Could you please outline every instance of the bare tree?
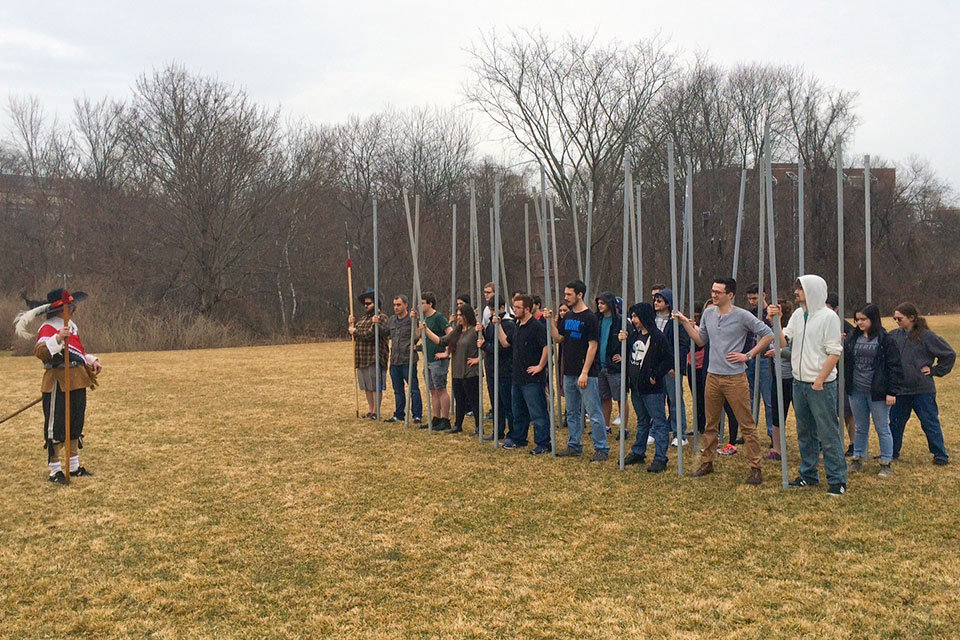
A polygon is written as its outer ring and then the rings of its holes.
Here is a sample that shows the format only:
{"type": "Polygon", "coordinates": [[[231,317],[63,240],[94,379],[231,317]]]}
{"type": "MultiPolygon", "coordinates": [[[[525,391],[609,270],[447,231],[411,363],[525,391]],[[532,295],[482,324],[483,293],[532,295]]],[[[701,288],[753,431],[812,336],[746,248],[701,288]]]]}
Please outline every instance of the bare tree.
{"type": "Polygon", "coordinates": [[[182,68],[174,66],[139,79],[136,84],[127,131],[129,148],[136,163],[141,185],[154,199],[155,207],[146,223],[156,228],[167,245],[177,249],[185,283],[193,292],[196,309],[206,315],[220,302],[241,295],[248,274],[244,262],[252,248],[270,226],[265,218],[283,191],[285,163],[279,145],[278,116],[252,103],[244,91],[214,79],[191,75],[182,68]]]}
{"type": "Polygon", "coordinates": [[[464,89],[466,96],[530,156],[544,165],[562,206],[569,209],[574,179],[581,181],[594,191],[595,201],[601,209],[607,206],[620,181],[623,155],[654,101],[674,76],[674,57],[660,41],[601,44],[595,38],[578,38],[571,36],[556,42],[539,31],[516,31],[504,42],[492,31],[471,49],[473,79],[464,89]]]}

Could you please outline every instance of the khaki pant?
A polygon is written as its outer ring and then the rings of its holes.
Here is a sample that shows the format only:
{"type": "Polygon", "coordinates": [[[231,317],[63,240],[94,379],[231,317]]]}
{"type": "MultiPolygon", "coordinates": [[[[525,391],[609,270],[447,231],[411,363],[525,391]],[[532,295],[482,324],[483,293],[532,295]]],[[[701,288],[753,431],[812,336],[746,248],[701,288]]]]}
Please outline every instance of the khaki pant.
{"type": "Polygon", "coordinates": [[[733,375],[718,375],[708,373],[705,388],[705,401],[706,423],[704,437],[704,450],[701,456],[701,464],[712,463],[715,456],[718,443],[718,430],[724,403],[729,403],[739,423],[739,427],[745,442],[746,456],[751,468],[760,469],[762,465],[760,447],[756,432],[756,426],[751,412],[749,383],[745,374],[733,375]]]}

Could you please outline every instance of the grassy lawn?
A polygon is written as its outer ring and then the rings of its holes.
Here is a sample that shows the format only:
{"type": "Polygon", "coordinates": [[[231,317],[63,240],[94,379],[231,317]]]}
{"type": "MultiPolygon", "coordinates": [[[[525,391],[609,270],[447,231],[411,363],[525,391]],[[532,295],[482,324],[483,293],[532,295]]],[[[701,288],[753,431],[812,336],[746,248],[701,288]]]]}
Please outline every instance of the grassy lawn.
{"type": "MultiPolygon", "coordinates": [[[[675,456],[664,475],[581,459],[559,460],[494,449],[469,436],[443,435],[355,419],[349,342],[209,351],[112,354],[104,357],[103,386],[89,396],[84,464],[96,474],[66,488],[47,483],[39,407],[1,426],[4,498],[0,504],[0,637],[484,638],[865,638],[957,637],[960,633],[960,460],[935,468],[915,418],[908,426],[902,457],[891,479],[877,479],[875,462],[851,477],[849,495],[831,500],[822,488],[784,492],[779,487],[779,463],[767,463],[763,487],[746,487],[743,455],[718,460],[718,473],[701,480],[676,477],[675,456]]],[[[41,368],[35,358],[5,358],[0,404],[4,415],[38,395],[41,368]]],[[[939,402],[949,451],[959,454],[960,371],[940,382],[939,402]]],[[[931,318],[932,327],[960,347],[960,317],[931,318]]],[[[788,422],[791,476],[796,470],[795,428],[788,422]]],[[[687,446],[687,473],[695,463],[687,446]]]]}

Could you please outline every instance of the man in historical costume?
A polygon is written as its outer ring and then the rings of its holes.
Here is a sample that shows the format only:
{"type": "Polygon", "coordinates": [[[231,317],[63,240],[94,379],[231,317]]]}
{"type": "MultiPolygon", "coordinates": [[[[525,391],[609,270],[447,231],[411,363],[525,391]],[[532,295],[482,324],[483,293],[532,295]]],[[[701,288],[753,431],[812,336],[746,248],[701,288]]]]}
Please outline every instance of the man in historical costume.
{"type": "Polygon", "coordinates": [[[46,318],[37,333],[34,354],[44,363],[44,374],[41,383],[45,447],[48,451],[49,481],[63,485],[66,481],[60,458],[65,438],[65,361],[69,363],[70,419],[69,475],[79,477],[93,474],[79,464],[79,450],[82,446],[86,401],[86,390],[95,388],[102,365],[98,358],[85,352],[76,323],[71,319],[67,327],[64,322],[64,300],[68,301],[71,317],[77,304],[88,297],[84,292],[67,293],[62,289],[54,289],[47,294],[48,303],[19,315],[17,319],[17,331],[21,336],[32,337],[26,330],[27,323],[44,314],[46,318]]]}

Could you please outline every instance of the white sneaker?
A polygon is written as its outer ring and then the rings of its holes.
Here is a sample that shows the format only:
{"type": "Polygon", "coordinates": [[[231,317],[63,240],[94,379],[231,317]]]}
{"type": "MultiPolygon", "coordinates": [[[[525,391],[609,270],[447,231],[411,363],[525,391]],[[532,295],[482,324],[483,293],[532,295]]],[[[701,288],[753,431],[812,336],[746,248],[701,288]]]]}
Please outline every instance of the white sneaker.
{"type": "MultiPolygon", "coordinates": [[[[673,447],[677,447],[678,446],[677,439],[678,438],[674,438],[671,443],[672,448],[673,447]]],[[[685,437],[683,440],[683,445],[686,446],[687,444],[687,440],[685,437]]]]}
{"type": "Polygon", "coordinates": [[[619,415],[617,417],[613,419],[612,424],[614,426],[620,426],[621,424],[621,419],[619,415]]]}
{"type": "Polygon", "coordinates": [[[653,436],[648,436],[647,443],[647,445],[654,445],[656,441],[655,440],[653,436]]]}

